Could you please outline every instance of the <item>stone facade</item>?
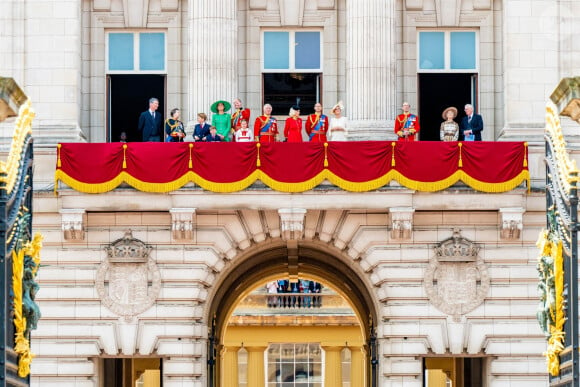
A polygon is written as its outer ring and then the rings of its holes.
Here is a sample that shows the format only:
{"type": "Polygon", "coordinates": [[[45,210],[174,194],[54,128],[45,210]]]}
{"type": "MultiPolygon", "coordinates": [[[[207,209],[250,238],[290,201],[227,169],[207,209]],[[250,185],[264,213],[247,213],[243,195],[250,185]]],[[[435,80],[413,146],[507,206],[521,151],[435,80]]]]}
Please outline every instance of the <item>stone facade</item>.
{"type": "MultiPolygon", "coordinates": [[[[209,308],[230,271],[243,265],[253,253],[280,244],[323,251],[348,265],[372,297],[379,348],[379,385],[420,387],[423,376],[422,358],[431,356],[484,357],[484,386],[544,385],[547,379],[544,362],[545,341],[536,321],[536,238],[545,221],[542,133],[545,101],[561,77],[573,75],[580,51],[573,35],[580,18],[580,4],[571,0],[293,0],[144,0],[6,1],[0,13],[0,69],[19,83],[32,100],[37,112],[34,128],[36,147],[34,227],[45,235],[38,298],[43,316],[33,338],[32,386],[103,386],[102,357],[151,356],[163,358],[163,386],[206,386],[209,308]],[[485,123],[484,140],[528,140],[532,191],[521,188],[502,194],[483,194],[458,186],[438,193],[414,192],[394,185],[372,193],[347,193],[328,185],[300,194],[282,194],[258,187],[234,194],[212,194],[194,187],[166,194],[145,194],[124,187],[103,195],[80,194],[64,187],[53,195],[55,144],[60,141],[105,142],[107,115],[106,32],[112,30],[164,30],[167,42],[166,107],[181,106],[184,119],[194,120],[196,111],[206,111],[212,100],[240,97],[253,112],[258,112],[262,103],[260,42],[262,29],[296,29],[308,27],[322,30],[324,74],[323,99],[325,112],[340,99],[346,101],[346,115],[353,119],[352,133],[360,138],[392,139],[391,125],[403,99],[417,107],[417,36],[420,29],[468,28],[478,30],[478,101],[485,123]],[[110,263],[106,249],[127,233],[151,248],[146,262],[110,263]],[[462,237],[480,247],[473,261],[438,262],[434,248],[453,236],[456,228],[462,237]],[[134,283],[141,292],[122,303],[110,296],[111,264],[122,272],[139,271],[134,283]],[[440,292],[453,292],[453,269],[463,280],[464,299],[458,304],[440,292]],[[124,306],[145,302],[144,309],[125,314],[124,306]],[[206,61],[193,60],[201,53],[206,61]],[[475,270],[477,279],[468,276],[475,270]]],[[[2,138],[10,137],[10,122],[0,125],[2,138]]]]}

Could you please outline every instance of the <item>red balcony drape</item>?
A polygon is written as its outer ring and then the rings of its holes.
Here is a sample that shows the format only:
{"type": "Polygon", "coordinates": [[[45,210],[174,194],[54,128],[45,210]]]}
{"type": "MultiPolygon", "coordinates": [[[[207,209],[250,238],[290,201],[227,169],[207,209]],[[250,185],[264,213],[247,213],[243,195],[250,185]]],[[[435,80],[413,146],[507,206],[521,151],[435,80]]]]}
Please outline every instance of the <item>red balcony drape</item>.
{"type": "Polygon", "coordinates": [[[529,185],[529,173],[527,165],[527,144],[522,142],[409,142],[362,141],[356,142],[302,143],[117,143],[102,144],[70,143],[59,144],[55,179],[81,192],[100,193],[112,190],[123,183],[145,192],[170,192],[192,182],[207,190],[217,192],[233,192],[245,189],[258,180],[275,190],[285,192],[302,192],[313,188],[326,179],[344,190],[359,192],[374,190],[394,181],[408,188],[421,191],[435,191],[444,189],[460,181],[476,190],[486,192],[503,192],[511,190],[525,182],[529,185]]]}

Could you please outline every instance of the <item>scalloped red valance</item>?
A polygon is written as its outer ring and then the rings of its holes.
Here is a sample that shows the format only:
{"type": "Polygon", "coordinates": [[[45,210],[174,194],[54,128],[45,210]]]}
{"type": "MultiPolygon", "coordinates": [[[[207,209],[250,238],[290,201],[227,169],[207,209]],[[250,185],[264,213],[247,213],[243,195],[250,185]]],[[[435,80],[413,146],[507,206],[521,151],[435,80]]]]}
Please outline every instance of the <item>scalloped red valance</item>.
{"type": "Polygon", "coordinates": [[[529,185],[529,173],[527,165],[527,142],[411,142],[361,141],[359,142],[297,143],[69,143],[59,144],[55,182],[60,181],[78,191],[88,193],[103,193],[114,189],[124,183],[144,192],[171,192],[191,182],[212,192],[233,192],[243,190],[258,180],[275,190],[285,192],[302,192],[312,189],[326,179],[346,191],[361,192],[373,190],[395,181],[410,189],[429,192],[441,190],[461,181],[476,190],[484,192],[503,192],[511,190],[525,182],[529,185]]]}

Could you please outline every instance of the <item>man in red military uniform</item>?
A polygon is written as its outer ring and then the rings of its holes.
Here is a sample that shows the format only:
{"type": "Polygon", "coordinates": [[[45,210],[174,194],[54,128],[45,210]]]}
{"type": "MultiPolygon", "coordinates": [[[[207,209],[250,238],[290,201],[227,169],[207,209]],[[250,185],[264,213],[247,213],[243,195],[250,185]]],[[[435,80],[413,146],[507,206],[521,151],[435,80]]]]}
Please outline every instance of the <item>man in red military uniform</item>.
{"type": "Polygon", "coordinates": [[[419,132],[420,128],[418,117],[414,114],[410,114],[410,105],[408,102],[404,102],[402,106],[403,113],[397,116],[395,120],[394,131],[398,137],[398,141],[414,141],[417,133],[419,132]]]}
{"type": "Polygon", "coordinates": [[[309,137],[309,141],[314,142],[326,142],[327,140],[326,134],[328,129],[329,121],[328,117],[322,113],[322,105],[318,101],[314,106],[315,113],[308,116],[306,120],[305,127],[307,133],[309,137]]]}
{"type": "Polygon", "coordinates": [[[277,121],[275,117],[271,117],[272,107],[270,104],[265,104],[263,108],[263,112],[264,114],[256,118],[254,126],[254,136],[255,140],[261,143],[268,143],[277,141],[278,128],[277,127],[277,121]]]}

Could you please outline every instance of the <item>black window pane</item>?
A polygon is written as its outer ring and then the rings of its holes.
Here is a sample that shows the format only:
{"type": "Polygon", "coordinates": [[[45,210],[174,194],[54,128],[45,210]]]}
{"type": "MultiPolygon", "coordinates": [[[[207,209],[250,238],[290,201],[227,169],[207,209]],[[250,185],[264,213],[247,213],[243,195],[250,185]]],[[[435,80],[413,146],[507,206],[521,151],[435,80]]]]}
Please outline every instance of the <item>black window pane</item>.
{"type": "Polygon", "coordinates": [[[317,95],[319,95],[321,74],[317,73],[263,73],[264,100],[264,104],[268,103],[272,105],[273,109],[272,115],[277,115],[284,116],[288,115],[290,107],[296,104],[298,97],[300,100],[301,114],[302,116],[314,113],[314,105],[317,101],[317,95]]]}

